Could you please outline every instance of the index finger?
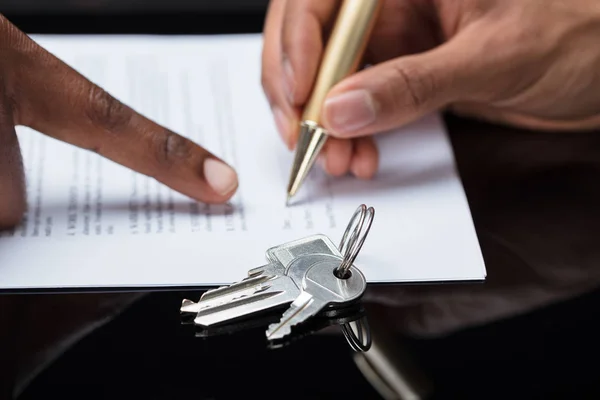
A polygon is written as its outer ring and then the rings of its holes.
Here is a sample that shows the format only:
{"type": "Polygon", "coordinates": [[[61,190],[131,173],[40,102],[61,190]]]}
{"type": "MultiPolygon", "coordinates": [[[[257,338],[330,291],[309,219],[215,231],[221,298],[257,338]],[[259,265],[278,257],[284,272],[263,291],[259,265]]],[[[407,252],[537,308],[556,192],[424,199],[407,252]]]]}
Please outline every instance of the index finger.
{"type": "Polygon", "coordinates": [[[309,91],[315,78],[323,47],[323,34],[326,30],[327,20],[332,17],[338,1],[334,0],[321,1],[317,0],[270,0],[264,30],[264,45],[262,55],[262,85],[272,110],[279,133],[290,150],[294,148],[299,126],[300,111],[308,96],[309,91]]]}
{"type": "Polygon", "coordinates": [[[288,99],[292,105],[300,106],[307,102],[310,90],[315,79],[324,48],[325,38],[329,26],[333,21],[333,17],[340,2],[332,0],[303,0],[301,1],[288,1],[284,13],[282,29],[282,66],[284,75],[283,80],[288,99]]]}
{"type": "Polygon", "coordinates": [[[197,200],[209,203],[223,203],[232,196],[238,185],[236,172],[220,159],[197,144],[141,115],[43,49],[12,25],[3,35],[12,44],[9,51],[13,52],[12,59],[17,60],[14,68],[8,68],[13,73],[9,82],[9,90],[15,106],[15,124],[24,125],[58,139],[95,152],[124,166],[151,177],[179,192],[197,200]]]}

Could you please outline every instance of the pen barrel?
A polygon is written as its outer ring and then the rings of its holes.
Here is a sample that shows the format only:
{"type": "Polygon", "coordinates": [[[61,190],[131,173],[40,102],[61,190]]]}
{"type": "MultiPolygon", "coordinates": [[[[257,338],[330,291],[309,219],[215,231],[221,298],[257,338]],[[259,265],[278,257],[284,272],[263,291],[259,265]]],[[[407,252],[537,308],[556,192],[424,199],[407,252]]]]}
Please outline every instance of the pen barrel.
{"type": "Polygon", "coordinates": [[[304,110],[303,120],[320,124],[323,104],[328,93],[334,85],[358,69],[381,5],[381,0],[344,0],[341,6],[323,55],[320,70],[314,85],[311,96],[304,110]]]}

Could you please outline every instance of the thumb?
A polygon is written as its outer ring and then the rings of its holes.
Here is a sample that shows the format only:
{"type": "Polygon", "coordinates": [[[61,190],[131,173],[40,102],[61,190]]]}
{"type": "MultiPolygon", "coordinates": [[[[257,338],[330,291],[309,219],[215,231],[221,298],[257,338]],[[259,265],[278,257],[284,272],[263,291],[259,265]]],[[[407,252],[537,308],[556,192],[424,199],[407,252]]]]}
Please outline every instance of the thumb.
{"type": "Polygon", "coordinates": [[[469,36],[463,35],[424,53],[400,57],[371,67],[347,78],[332,88],[324,104],[323,113],[323,126],[334,136],[345,138],[369,135],[399,127],[458,100],[470,96],[479,87],[473,83],[477,70],[477,52],[469,36]]]}

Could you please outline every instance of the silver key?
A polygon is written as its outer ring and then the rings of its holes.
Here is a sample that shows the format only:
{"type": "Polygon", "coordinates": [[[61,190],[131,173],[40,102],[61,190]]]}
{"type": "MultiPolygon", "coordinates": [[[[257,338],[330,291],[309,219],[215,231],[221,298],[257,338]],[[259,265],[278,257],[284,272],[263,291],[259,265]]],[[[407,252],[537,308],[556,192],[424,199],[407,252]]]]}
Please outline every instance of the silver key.
{"type": "Polygon", "coordinates": [[[201,309],[215,306],[227,303],[238,298],[246,296],[262,289],[261,285],[266,286],[269,281],[281,276],[285,275],[286,267],[290,264],[293,259],[305,254],[339,254],[337,249],[327,236],[321,235],[314,235],[309,237],[297,240],[268,249],[266,253],[267,259],[270,263],[261,267],[252,269],[248,272],[248,276],[239,282],[206,291],[202,296],[200,302],[196,303],[189,300],[184,300],[181,310],[182,312],[197,313],[201,309]]]}
{"type": "MultiPolygon", "coordinates": [[[[360,298],[366,289],[367,283],[365,277],[358,269],[351,267],[349,271],[351,272],[350,276],[344,279],[338,278],[335,274],[335,270],[341,265],[342,257],[335,255],[322,255],[313,257],[302,257],[292,262],[305,265],[298,270],[305,269],[304,276],[294,276],[301,289],[300,293],[283,314],[281,319],[278,323],[269,325],[266,333],[269,340],[280,339],[290,334],[292,327],[305,321],[309,318],[317,314],[326,307],[333,304],[342,304],[351,302],[360,298]]],[[[295,269],[292,263],[289,269],[295,269]]]]}
{"type": "Polygon", "coordinates": [[[303,276],[305,271],[300,268],[312,265],[292,262],[307,255],[314,256],[340,256],[339,251],[327,236],[321,235],[314,235],[309,237],[301,239],[271,248],[267,252],[267,259],[271,262],[264,266],[249,271],[249,276],[242,281],[205,292],[197,304],[187,299],[182,302],[181,312],[189,312],[196,313],[195,323],[206,327],[234,320],[252,314],[264,311],[288,304],[294,301],[300,293],[299,281],[298,276],[303,276]],[[289,274],[297,278],[293,279],[289,274]]]}

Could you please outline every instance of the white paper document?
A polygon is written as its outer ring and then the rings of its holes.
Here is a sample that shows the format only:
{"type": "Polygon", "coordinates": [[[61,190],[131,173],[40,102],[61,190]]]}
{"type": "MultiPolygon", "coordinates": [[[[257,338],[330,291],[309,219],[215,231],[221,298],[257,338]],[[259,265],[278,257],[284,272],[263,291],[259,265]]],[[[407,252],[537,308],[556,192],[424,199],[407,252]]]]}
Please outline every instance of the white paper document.
{"type": "Polygon", "coordinates": [[[0,289],[123,288],[170,286],[209,286],[227,284],[245,277],[249,269],[263,265],[267,248],[317,233],[327,234],[337,245],[355,209],[363,203],[376,209],[372,227],[356,263],[370,282],[464,281],[485,279],[485,267],[462,184],[455,169],[452,150],[441,120],[437,114],[376,139],[381,155],[379,172],[373,180],[363,181],[353,177],[331,178],[316,167],[290,207],[285,207],[285,196],[293,155],[281,142],[260,83],[262,37],[258,35],[175,37],[129,36],[34,36],[35,40],[106,90],[144,115],[197,142],[232,165],[239,173],[240,185],[236,195],[227,205],[206,205],[194,201],[153,180],[88,151],[82,150],[25,128],[18,128],[27,177],[28,213],[18,228],[0,234],[0,289]]]}

